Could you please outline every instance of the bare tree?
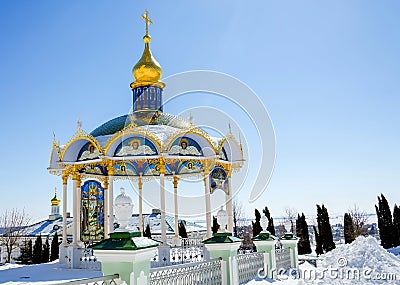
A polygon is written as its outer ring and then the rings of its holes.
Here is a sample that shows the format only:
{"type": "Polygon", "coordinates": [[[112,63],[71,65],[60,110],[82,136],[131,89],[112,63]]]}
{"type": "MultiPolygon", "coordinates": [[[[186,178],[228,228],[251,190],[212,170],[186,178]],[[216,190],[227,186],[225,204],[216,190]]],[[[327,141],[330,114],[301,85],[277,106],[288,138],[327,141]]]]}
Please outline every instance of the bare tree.
{"type": "Polygon", "coordinates": [[[240,218],[242,218],[243,214],[243,207],[241,202],[240,202],[237,198],[232,201],[233,220],[234,226],[234,236],[237,237],[238,235],[238,227],[237,223],[240,218]]]}
{"type": "Polygon", "coordinates": [[[0,217],[0,227],[3,231],[0,237],[0,246],[4,247],[7,253],[6,262],[11,263],[11,255],[13,250],[19,246],[20,242],[23,238],[25,231],[26,226],[29,220],[24,210],[19,210],[15,208],[11,210],[6,210],[0,217]]]}
{"type": "Polygon", "coordinates": [[[290,231],[291,233],[295,233],[295,222],[297,218],[297,214],[298,214],[296,209],[288,207],[285,208],[284,222],[290,222],[291,224],[290,228],[291,227],[290,231]]]}
{"type": "Polygon", "coordinates": [[[355,236],[356,237],[363,235],[366,235],[367,229],[368,215],[366,211],[362,210],[355,204],[353,208],[349,209],[348,212],[351,215],[353,223],[355,236]]]}

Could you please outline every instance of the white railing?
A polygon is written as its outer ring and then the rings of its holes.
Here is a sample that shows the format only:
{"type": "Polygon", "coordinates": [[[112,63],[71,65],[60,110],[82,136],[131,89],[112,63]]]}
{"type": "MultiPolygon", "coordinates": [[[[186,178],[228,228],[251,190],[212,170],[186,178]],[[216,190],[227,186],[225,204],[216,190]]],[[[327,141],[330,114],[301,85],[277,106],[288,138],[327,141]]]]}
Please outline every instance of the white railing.
{"type": "Polygon", "coordinates": [[[221,285],[223,277],[222,274],[223,270],[222,265],[222,258],[204,262],[183,264],[165,267],[161,268],[151,269],[150,276],[150,285],[194,285],[192,284],[201,285],[221,285]]]}
{"type": "Polygon", "coordinates": [[[93,254],[93,250],[88,248],[85,248],[82,252],[82,256],[80,262],[79,268],[82,269],[95,270],[100,271],[101,269],[101,264],[93,254]]]}
{"type": "Polygon", "coordinates": [[[177,246],[160,246],[156,252],[155,256],[151,259],[151,267],[154,268],[158,267],[175,265],[180,264],[206,261],[210,260],[209,254],[204,244],[201,243],[197,244],[192,244],[177,246]]]}
{"type": "Polygon", "coordinates": [[[291,259],[290,248],[281,248],[275,250],[276,268],[278,270],[291,268],[291,259]]]}
{"type": "Polygon", "coordinates": [[[101,277],[84,279],[71,281],[60,283],[55,283],[53,284],[62,285],[111,285],[116,285],[121,283],[119,279],[119,274],[115,274],[111,275],[103,276],[101,277]]]}
{"type": "Polygon", "coordinates": [[[243,284],[251,280],[255,277],[256,277],[258,272],[262,269],[264,268],[264,253],[260,252],[254,252],[256,253],[241,254],[236,257],[238,274],[239,284],[243,284]]]}

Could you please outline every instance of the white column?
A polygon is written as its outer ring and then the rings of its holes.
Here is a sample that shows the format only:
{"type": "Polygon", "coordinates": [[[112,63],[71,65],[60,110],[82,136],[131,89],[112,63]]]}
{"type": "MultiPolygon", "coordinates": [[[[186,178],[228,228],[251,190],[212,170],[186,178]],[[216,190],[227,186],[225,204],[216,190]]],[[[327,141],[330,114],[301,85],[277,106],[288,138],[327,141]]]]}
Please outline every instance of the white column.
{"type": "Polygon", "coordinates": [[[63,222],[62,227],[63,225],[62,238],[62,243],[65,247],[67,244],[67,186],[68,176],[64,176],[62,177],[63,183],[63,222]]]}
{"type": "Polygon", "coordinates": [[[79,178],[76,183],[76,188],[74,189],[76,194],[76,211],[75,215],[74,220],[76,220],[77,230],[77,237],[76,241],[79,246],[81,243],[81,182],[80,178],[79,178]]]}
{"type": "Polygon", "coordinates": [[[139,206],[138,204],[139,210],[139,230],[141,234],[142,237],[143,235],[143,195],[142,191],[143,185],[142,176],[140,175],[138,182],[139,200],[139,206]]]}
{"type": "Polygon", "coordinates": [[[179,237],[179,233],[178,216],[178,197],[177,193],[178,187],[178,177],[174,176],[174,182],[173,180],[174,190],[174,211],[175,229],[175,237],[179,237]]]}
{"type": "Polygon", "coordinates": [[[211,217],[211,210],[210,191],[210,186],[209,173],[207,173],[205,171],[204,177],[205,191],[205,195],[206,215],[206,228],[207,226],[206,237],[208,238],[212,237],[212,233],[211,228],[212,224],[211,217]]]}
{"type": "Polygon", "coordinates": [[[109,181],[108,198],[108,211],[109,229],[109,233],[112,233],[114,230],[114,209],[113,205],[114,201],[113,186],[114,177],[113,176],[109,176],[109,181]]]}
{"type": "Polygon", "coordinates": [[[228,214],[228,223],[227,228],[228,232],[233,233],[233,214],[232,199],[231,180],[232,179],[228,178],[228,192],[226,195],[226,210],[228,214]]]}
{"type": "Polygon", "coordinates": [[[77,214],[77,181],[75,178],[73,181],[73,245],[77,245],[78,235],[78,220],[76,216],[77,214]]]}
{"type": "Polygon", "coordinates": [[[161,239],[164,245],[166,245],[166,240],[167,242],[166,235],[166,223],[165,216],[166,218],[165,210],[166,212],[165,201],[165,195],[164,178],[165,178],[163,173],[161,173],[160,176],[160,197],[161,217],[161,239]]]}

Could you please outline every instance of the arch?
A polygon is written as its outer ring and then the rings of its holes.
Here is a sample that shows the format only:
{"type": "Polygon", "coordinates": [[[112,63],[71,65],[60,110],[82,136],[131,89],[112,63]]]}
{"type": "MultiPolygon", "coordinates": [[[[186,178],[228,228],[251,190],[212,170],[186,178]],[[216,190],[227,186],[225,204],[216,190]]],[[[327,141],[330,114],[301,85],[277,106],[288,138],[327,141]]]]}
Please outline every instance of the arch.
{"type": "Polygon", "coordinates": [[[52,145],[52,146],[50,154],[50,159],[49,168],[52,169],[61,169],[61,168],[58,163],[61,159],[61,153],[60,148],[54,141],[52,145]]]}
{"type": "Polygon", "coordinates": [[[171,137],[167,142],[165,150],[172,155],[186,155],[183,153],[187,153],[187,155],[202,156],[208,157],[209,156],[216,156],[217,150],[211,138],[208,134],[198,128],[194,128],[189,130],[184,130],[171,137]],[[196,152],[190,153],[192,152],[177,153],[174,150],[171,154],[170,151],[174,145],[179,145],[183,142],[190,143],[190,139],[194,142],[199,146],[201,155],[196,155],[196,152]]]}
{"type": "Polygon", "coordinates": [[[231,162],[238,161],[242,161],[244,160],[242,148],[240,144],[237,141],[232,135],[228,135],[221,140],[218,145],[217,152],[221,160],[226,160],[231,162]],[[226,159],[222,158],[225,157],[226,159]]]}
{"type": "Polygon", "coordinates": [[[78,131],[75,135],[67,144],[64,148],[61,155],[61,161],[77,161],[79,158],[79,154],[83,147],[89,143],[90,143],[99,154],[100,156],[103,152],[103,151],[97,139],[90,135],[80,130],[78,130],[78,131]]]}
{"type": "Polygon", "coordinates": [[[162,146],[161,148],[161,143],[157,137],[155,135],[148,131],[144,130],[140,127],[136,127],[131,129],[125,130],[125,129],[117,133],[108,140],[105,145],[104,150],[104,154],[107,156],[114,156],[116,150],[118,146],[126,140],[135,137],[139,137],[146,140],[146,139],[155,147],[156,151],[157,154],[161,152],[162,146]]]}
{"type": "Polygon", "coordinates": [[[154,143],[146,137],[140,136],[142,137],[136,136],[130,136],[119,143],[114,152],[113,156],[141,156],[158,155],[157,149],[154,143]]]}

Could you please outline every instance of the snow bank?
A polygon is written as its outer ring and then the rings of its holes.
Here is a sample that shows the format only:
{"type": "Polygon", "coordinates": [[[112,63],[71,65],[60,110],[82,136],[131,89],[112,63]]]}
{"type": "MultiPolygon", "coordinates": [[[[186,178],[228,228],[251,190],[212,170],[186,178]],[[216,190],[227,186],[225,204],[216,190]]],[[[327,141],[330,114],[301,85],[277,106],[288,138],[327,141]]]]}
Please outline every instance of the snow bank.
{"type": "Polygon", "coordinates": [[[377,240],[372,237],[358,237],[352,244],[339,245],[337,248],[326,254],[321,256],[318,262],[318,267],[314,268],[310,265],[306,263],[300,266],[300,272],[297,280],[294,280],[287,276],[280,276],[280,280],[267,280],[255,279],[246,284],[257,285],[290,285],[294,284],[299,285],[311,284],[316,285],[374,285],[379,284],[396,285],[400,285],[400,259],[380,246],[377,240]]]}
{"type": "Polygon", "coordinates": [[[400,284],[400,259],[385,250],[374,237],[358,237],[353,243],[339,246],[327,254],[321,256],[321,261],[318,262],[318,272],[316,280],[302,280],[298,284],[350,284],[354,285],[359,284],[400,284]]]}

